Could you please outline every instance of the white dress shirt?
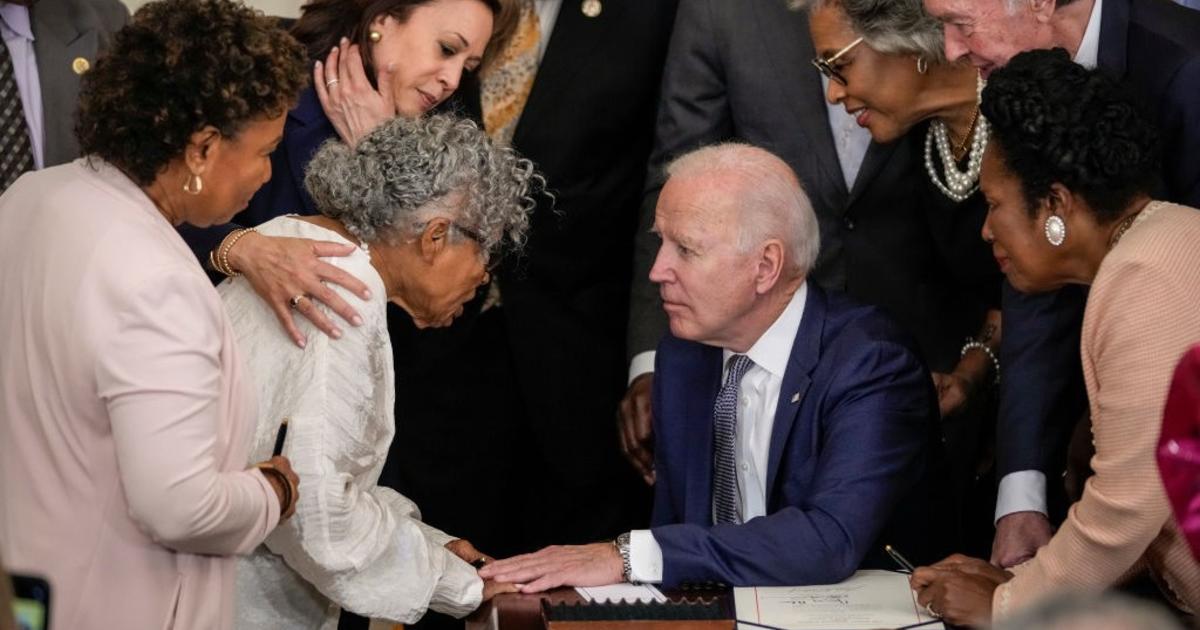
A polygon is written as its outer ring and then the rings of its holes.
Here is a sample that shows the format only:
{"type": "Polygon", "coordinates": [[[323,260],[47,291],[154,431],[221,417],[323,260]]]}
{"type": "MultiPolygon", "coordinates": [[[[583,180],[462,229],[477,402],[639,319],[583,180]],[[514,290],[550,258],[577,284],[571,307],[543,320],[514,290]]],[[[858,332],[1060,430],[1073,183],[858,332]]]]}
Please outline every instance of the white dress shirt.
{"type": "MultiPolygon", "coordinates": [[[[1046,495],[1046,476],[1041,470],[1023,470],[1010,473],[1001,478],[999,485],[994,519],[998,521],[1006,515],[1019,512],[1037,512],[1048,514],[1046,495]]],[[[1103,0],[1095,0],[1090,16],[1078,49],[1073,60],[1080,65],[1090,68],[1096,68],[1098,59],[1103,0]]]]}
{"type": "Polygon", "coordinates": [[[562,0],[534,0],[535,9],[538,15],[539,27],[539,41],[538,56],[539,64],[543,59],[559,13],[562,5],[562,0]]]}
{"type": "Polygon", "coordinates": [[[28,8],[20,5],[0,2],[0,33],[10,53],[16,82],[28,128],[35,168],[41,170],[44,166],[44,134],[42,96],[34,46],[34,40],[28,8]]]}
{"type": "MultiPolygon", "coordinates": [[[[766,486],[768,458],[772,429],[783,380],[794,341],[801,322],[807,295],[807,283],[803,283],[796,292],[783,312],[746,353],[753,363],[741,381],[738,395],[735,446],[735,462],[743,522],[766,515],[766,486]]],[[[631,576],[635,582],[662,582],[662,553],[650,530],[634,530],[631,534],[630,556],[631,576]]],[[[722,383],[728,370],[729,359],[734,353],[726,349],[722,352],[723,364],[722,383]]]]}

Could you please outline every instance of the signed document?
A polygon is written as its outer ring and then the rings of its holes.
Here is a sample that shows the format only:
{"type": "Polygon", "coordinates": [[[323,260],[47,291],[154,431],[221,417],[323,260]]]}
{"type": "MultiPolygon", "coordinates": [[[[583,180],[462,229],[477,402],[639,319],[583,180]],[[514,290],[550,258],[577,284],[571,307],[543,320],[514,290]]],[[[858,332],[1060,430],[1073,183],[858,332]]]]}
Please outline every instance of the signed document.
{"type": "MultiPolygon", "coordinates": [[[[860,570],[844,582],[832,585],[789,587],[755,587],[734,589],[735,606],[738,620],[793,630],[869,630],[883,628],[901,628],[934,621],[917,603],[915,595],[910,589],[907,574],[878,570],[860,570]]],[[[753,625],[739,624],[739,630],[757,630],[753,625]]],[[[922,628],[943,628],[938,622],[922,628]]]]}

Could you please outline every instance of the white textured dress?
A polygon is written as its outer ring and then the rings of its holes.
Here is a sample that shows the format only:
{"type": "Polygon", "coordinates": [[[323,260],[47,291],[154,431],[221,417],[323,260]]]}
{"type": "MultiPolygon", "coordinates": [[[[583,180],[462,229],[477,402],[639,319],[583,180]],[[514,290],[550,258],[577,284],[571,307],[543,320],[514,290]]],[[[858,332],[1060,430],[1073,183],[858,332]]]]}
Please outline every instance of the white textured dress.
{"type": "MultiPolygon", "coordinates": [[[[307,348],[299,349],[286,334],[269,307],[241,277],[226,281],[218,289],[224,301],[251,379],[258,389],[259,420],[250,457],[253,462],[270,458],[281,421],[289,419],[284,452],[301,480],[297,513],[282,525],[252,555],[237,564],[236,628],[336,628],[339,610],[343,607],[360,615],[402,623],[414,622],[430,609],[460,617],[479,607],[483,586],[474,569],[443,547],[454,538],[422,522],[416,504],[392,489],[376,485],[395,431],[393,358],[386,321],[386,291],[365,250],[360,249],[346,257],[327,260],[365,282],[373,295],[367,303],[334,285],[334,289],[358,310],[364,321],[360,327],[342,325],[343,338],[333,341],[301,317],[295,318],[308,339],[307,348]]],[[[340,234],[294,217],[285,215],[257,227],[261,234],[347,242],[340,234]]]]}

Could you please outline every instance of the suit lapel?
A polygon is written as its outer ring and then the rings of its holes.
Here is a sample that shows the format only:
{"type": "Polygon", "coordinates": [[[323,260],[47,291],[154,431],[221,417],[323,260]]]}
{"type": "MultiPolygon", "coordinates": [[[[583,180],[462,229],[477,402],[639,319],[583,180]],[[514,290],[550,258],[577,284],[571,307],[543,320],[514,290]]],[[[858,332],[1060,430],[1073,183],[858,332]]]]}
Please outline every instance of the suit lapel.
{"type": "MultiPolygon", "coordinates": [[[[582,13],[577,0],[563,0],[542,60],[540,64],[529,96],[514,134],[513,146],[523,146],[520,137],[527,120],[542,120],[541,111],[553,105],[555,95],[560,91],[568,88],[579,69],[587,64],[579,63],[609,37],[615,36],[620,23],[625,0],[605,0],[601,14],[595,17],[588,17],[582,13]]],[[[651,0],[631,0],[639,2],[651,0]]]]}
{"type": "Polygon", "coordinates": [[[1098,54],[1098,65],[1117,79],[1123,79],[1126,73],[1127,63],[1127,46],[1130,8],[1129,0],[1105,0],[1102,8],[1100,40],[1098,54]]]}
{"type": "MultiPolygon", "coordinates": [[[[820,157],[821,170],[825,178],[837,191],[839,197],[845,197],[847,192],[832,132],[828,123],[828,113],[824,98],[824,87],[819,74],[810,63],[815,53],[809,34],[807,12],[791,10],[780,0],[768,0],[768,2],[750,2],[745,5],[753,11],[764,52],[762,58],[785,68],[779,80],[774,82],[779,91],[782,109],[794,113],[797,125],[792,129],[802,137],[793,140],[802,146],[811,147],[820,157]]],[[[730,0],[711,0],[718,3],[730,0]]]]}
{"type": "Polygon", "coordinates": [[[880,172],[890,159],[897,146],[903,139],[884,145],[872,141],[868,149],[856,178],[847,203],[847,207],[852,206],[868,187],[872,179],[880,172]]]}
{"type": "Polygon", "coordinates": [[[769,445],[766,487],[768,504],[773,492],[783,454],[811,381],[811,375],[819,360],[826,309],[826,298],[821,289],[809,282],[807,300],[782,383],[769,445]]]}
{"type": "Polygon", "coordinates": [[[65,11],[56,11],[48,6],[39,10],[37,4],[30,10],[35,41],[34,49],[38,62],[39,83],[42,93],[45,145],[43,158],[47,166],[69,160],[77,152],[72,124],[63,125],[58,122],[71,120],[77,101],[80,77],[71,66],[75,58],[84,58],[91,65],[95,64],[99,40],[97,31],[91,30],[80,33],[65,11]]]}
{"type": "Polygon", "coordinates": [[[687,523],[712,525],[713,407],[720,385],[722,369],[720,348],[705,347],[700,354],[693,381],[686,384],[690,391],[683,396],[687,406],[684,412],[689,448],[687,452],[687,488],[685,494],[684,518],[687,523]]]}

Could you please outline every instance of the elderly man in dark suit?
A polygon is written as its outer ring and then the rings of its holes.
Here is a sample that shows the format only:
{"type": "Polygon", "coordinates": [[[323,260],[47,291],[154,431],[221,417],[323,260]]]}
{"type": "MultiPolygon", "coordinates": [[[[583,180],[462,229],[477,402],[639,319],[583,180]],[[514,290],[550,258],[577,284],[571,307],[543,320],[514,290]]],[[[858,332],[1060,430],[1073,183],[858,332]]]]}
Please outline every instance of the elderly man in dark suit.
{"type": "Polygon", "coordinates": [[[78,157],[78,147],[74,134],[74,121],[80,78],[108,46],[113,33],[128,21],[128,10],[117,0],[18,0],[0,3],[0,28],[5,44],[0,50],[0,156],[0,193],[23,172],[64,163],[78,157]]]}
{"type": "Polygon", "coordinates": [[[650,274],[662,293],[671,331],[658,346],[654,398],[657,474],[652,528],[622,535],[613,543],[554,548],[493,563],[480,571],[482,576],[521,584],[525,593],[565,585],[584,586],[630,581],[678,584],[713,580],[739,586],[837,583],[861,567],[889,566],[882,552],[885,540],[912,555],[927,556],[945,540],[935,483],[940,451],[936,398],[931,380],[909,336],[878,308],[864,305],[806,281],[820,247],[816,216],[787,163],[762,149],[742,144],[724,144],[697,150],[672,161],[657,207],[654,228],[663,240],[650,274]]]}
{"type": "MultiPolygon", "coordinates": [[[[1160,126],[1164,136],[1161,198],[1193,206],[1200,205],[1200,94],[1200,13],[1166,0],[1042,0],[1017,4],[1002,0],[924,0],[927,11],[944,22],[946,54],[952,60],[966,57],[986,74],[1022,50],[1063,47],[1082,65],[1101,68],[1125,82],[1160,126]]],[[[1007,364],[998,423],[997,462],[1001,479],[992,562],[1007,567],[1029,558],[1050,538],[1051,526],[1047,515],[1061,489],[1046,479],[1057,479],[1064,466],[1067,437],[1085,405],[1079,364],[1079,334],[1085,291],[1068,288],[1048,295],[1016,297],[1026,302],[1024,313],[1041,318],[1042,326],[1023,325],[1022,318],[1006,316],[1000,359],[1007,364]]]]}

